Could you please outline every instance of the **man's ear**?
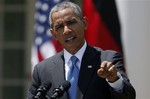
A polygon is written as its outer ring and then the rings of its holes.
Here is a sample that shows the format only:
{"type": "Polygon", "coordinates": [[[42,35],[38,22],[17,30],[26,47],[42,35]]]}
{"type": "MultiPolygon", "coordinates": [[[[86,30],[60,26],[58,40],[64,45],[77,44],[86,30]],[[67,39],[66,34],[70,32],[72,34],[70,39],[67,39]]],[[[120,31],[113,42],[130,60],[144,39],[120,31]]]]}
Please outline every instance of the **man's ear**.
{"type": "Polygon", "coordinates": [[[57,39],[56,32],[52,29],[50,29],[51,34],[54,36],[57,41],[57,39]]]}
{"type": "Polygon", "coordinates": [[[83,19],[84,29],[86,30],[88,27],[88,21],[87,17],[84,16],[83,19]]]}

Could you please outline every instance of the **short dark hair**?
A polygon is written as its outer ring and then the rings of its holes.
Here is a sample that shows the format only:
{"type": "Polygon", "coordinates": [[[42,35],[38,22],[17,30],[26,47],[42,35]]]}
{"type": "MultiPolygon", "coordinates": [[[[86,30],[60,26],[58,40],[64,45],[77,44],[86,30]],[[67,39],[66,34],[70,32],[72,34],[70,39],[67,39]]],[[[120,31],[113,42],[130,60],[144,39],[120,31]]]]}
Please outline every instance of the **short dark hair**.
{"type": "Polygon", "coordinates": [[[51,18],[53,13],[56,12],[57,12],[64,9],[69,8],[73,9],[74,13],[80,18],[82,19],[83,17],[82,11],[80,7],[76,4],[68,1],[62,1],[64,2],[57,3],[51,10],[49,16],[49,22],[52,27],[52,19],[51,18]]]}

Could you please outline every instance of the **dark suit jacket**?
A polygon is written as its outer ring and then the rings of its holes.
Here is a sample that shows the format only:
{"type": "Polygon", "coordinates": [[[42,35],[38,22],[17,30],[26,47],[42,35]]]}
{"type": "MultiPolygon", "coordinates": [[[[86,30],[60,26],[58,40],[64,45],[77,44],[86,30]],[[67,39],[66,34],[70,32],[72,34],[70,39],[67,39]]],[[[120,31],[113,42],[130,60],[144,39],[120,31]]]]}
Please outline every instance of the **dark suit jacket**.
{"type": "MultiPolygon", "coordinates": [[[[114,51],[109,50],[103,51],[102,49],[98,48],[94,48],[88,45],[84,54],[83,57],[82,61],[79,75],[78,86],[77,99],[135,99],[135,91],[134,89],[129,82],[129,81],[125,73],[125,69],[123,67],[123,62],[122,58],[120,54],[114,51]],[[113,90],[105,79],[101,78],[97,75],[97,71],[100,67],[100,65],[102,61],[108,61],[113,62],[120,73],[122,75],[123,79],[124,86],[122,92],[120,93],[113,90]]],[[[35,66],[33,74],[33,76],[30,88],[28,94],[28,99],[32,99],[32,98],[36,93],[37,88],[45,81],[49,80],[52,84],[52,86],[48,92],[46,96],[51,97],[53,89],[58,87],[59,85],[65,81],[65,71],[64,60],[63,51],[59,53],[47,59],[46,59],[35,66]]],[[[63,96],[59,99],[68,99],[68,95],[66,91],[63,96]]]]}

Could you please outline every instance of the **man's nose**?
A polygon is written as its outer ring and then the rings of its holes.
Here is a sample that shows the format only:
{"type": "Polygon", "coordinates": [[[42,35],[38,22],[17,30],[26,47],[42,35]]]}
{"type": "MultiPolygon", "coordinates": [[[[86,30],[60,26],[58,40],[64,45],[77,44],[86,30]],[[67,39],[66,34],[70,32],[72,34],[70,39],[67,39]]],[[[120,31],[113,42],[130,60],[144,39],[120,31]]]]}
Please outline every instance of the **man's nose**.
{"type": "Polygon", "coordinates": [[[64,26],[64,30],[63,34],[69,34],[71,31],[71,29],[66,25],[64,26]]]}

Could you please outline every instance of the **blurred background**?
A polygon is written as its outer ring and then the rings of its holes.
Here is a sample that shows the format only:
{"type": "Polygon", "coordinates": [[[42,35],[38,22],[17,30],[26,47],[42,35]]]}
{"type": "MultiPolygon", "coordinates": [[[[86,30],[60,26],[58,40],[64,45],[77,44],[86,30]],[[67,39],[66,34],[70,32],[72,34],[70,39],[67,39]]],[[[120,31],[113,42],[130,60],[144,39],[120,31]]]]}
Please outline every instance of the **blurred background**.
{"type": "MultiPolygon", "coordinates": [[[[53,55],[63,49],[59,46],[58,42],[53,39],[49,32],[49,28],[48,23],[43,22],[48,22],[48,18],[44,17],[46,10],[47,14],[53,5],[62,0],[0,0],[0,99],[26,99],[26,95],[30,84],[32,72],[34,65],[43,59],[53,55]],[[46,44],[45,42],[49,40],[53,43],[46,44]],[[40,47],[44,44],[51,47],[40,47]],[[47,28],[44,31],[41,25],[47,28]],[[52,6],[48,8],[47,4],[50,6],[52,6]],[[40,49],[41,53],[38,53],[40,49]],[[47,39],[45,36],[48,36],[47,39]],[[45,40],[42,39],[46,38],[45,40]],[[50,55],[47,54],[50,53],[50,55]]],[[[150,79],[149,75],[150,65],[149,61],[150,61],[150,12],[150,0],[71,0],[81,6],[85,15],[89,18],[89,30],[87,30],[85,35],[88,42],[92,45],[100,47],[104,49],[111,49],[116,50],[120,52],[124,55],[125,61],[125,66],[129,78],[136,91],[137,95],[137,99],[149,99],[150,95],[150,79]]]]}
{"type": "Polygon", "coordinates": [[[0,99],[25,99],[25,97],[30,80],[31,70],[30,56],[31,46],[33,39],[33,31],[34,19],[35,1],[33,0],[0,0],[0,99]]]}

